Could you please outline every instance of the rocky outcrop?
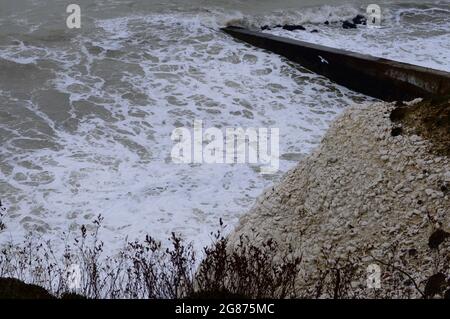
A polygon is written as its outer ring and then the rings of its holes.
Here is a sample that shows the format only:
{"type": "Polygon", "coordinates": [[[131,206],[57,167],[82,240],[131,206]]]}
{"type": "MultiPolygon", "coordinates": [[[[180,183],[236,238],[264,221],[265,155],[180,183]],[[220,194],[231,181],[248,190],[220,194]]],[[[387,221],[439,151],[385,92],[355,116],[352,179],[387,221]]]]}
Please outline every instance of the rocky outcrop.
{"type": "Polygon", "coordinates": [[[292,31],[299,30],[303,30],[301,31],[307,30],[301,25],[291,25],[287,24],[282,27],[285,30],[292,31]]]}
{"type": "Polygon", "coordinates": [[[17,279],[11,278],[0,278],[0,299],[55,299],[55,297],[48,292],[43,288],[36,285],[27,284],[17,279]]]}
{"type": "MultiPolygon", "coordinates": [[[[398,248],[397,258],[413,269],[422,269],[423,273],[413,272],[417,282],[425,282],[433,273],[435,258],[438,249],[447,255],[440,261],[447,262],[449,242],[447,233],[450,229],[450,162],[445,153],[435,151],[433,141],[427,133],[399,119],[393,122],[390,118],[398,107],[391,103],[376,103],[371,105],[355,106],[347,110],[334,122],[322,141],[320,147],[285,175],[280,183],[263,194],[249,213],[242,217],[238,226],[230,238],[231,243],[237,243],[240,235],[249,236],[254,243],[261,243],[271,238],[278,242],[282,253],[290,252],[294,255],[302,255],[305,274],[315,275],[324,249],[330,258],[339,259],[349,255],[361,257],[361,264],[356,265],[365,271],[367,265],[377,258],[381,260],[390,254],[393,246],[398,248]]],[[[425,116],[427,104],[403,105],[425,116]]],[[[445,110],[433,112],[438,118],[445,110]]],[[[429,123],[433,118],[428,117],[425,122],[429,123]]]]}
{"type": "Polygon", "coordinates": [[[354,23],[350,21],[347,21],[347,20],[343,22],[342,27],[345,29],[356,29],[357,27],[358,26],[354,23]]]}
{"type": "Polygon", "coordinates": [[[359,14],[355,16],[352,20],[353,23],[357,25],[359,24],[360,25],[366,25],[367,23],[367,18],[364,16],[359,14]]]}
{"type": "Polygon", "coordinates": [[[357,27],[357,25],[366,25],[367,23],[367,19],[365,16],[358,14],[352,19],[343,21],[342,27],[345,29],[356,29],[357,27]]]}
{"type": "MultiPolygon", "coordinates": [[[[35,300],[46,299],[56,299],[56,297],[50,293],[44,288],[37,285],[32,284],[28,284],[18,279],[14,278],[0,278],[0,299],[31,299],[35,300]]],[[[61,295],[59,299],[86,299],[85,297],[75,293],[71,292],[66,292],[61,295]]]]}
{"type": "Polygon", "coordinates": [[[290,31],[300,30],[304,31],[307,29],[301,25],[286,24],[284,25],[276,25],[272,27],[268,25],[260,26],[261,30],[270,30],[273,28],[281,28],[285,30],[290,31]]]}

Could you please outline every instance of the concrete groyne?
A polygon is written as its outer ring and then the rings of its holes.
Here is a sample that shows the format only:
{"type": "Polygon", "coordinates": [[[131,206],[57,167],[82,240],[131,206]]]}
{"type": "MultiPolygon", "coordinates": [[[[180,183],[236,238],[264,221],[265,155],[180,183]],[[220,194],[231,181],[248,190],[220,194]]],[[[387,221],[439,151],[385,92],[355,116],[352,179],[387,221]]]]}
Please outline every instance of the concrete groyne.
{"type": "Polygon", "coordinates": [[[339,84],[355,91],[387,101],[401,100],[405,101],[420,97],[425,98],[440,95],[450,95],[450,73],[409,64],[352,52],[309,43],[242,28],[229,26],[221,29],[237,39],[281,55],[316,73],[324,76],[339,84]]]}

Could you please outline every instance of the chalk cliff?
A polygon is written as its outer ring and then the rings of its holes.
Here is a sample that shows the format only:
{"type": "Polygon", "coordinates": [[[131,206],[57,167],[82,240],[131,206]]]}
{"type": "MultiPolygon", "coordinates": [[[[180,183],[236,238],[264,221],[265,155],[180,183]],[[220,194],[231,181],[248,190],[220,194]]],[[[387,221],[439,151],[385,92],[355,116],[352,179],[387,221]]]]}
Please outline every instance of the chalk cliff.
{"type": "Polygon", "coordinates": [[[334,122],[316,150],[285,175],[280,183],[263,194],[249,213],[243,216],[237,228],[230,236],[230,244],[237,243],[240,235],[248,235],[254,244],[272,238],[280,244],[280,252],[292,251],[292,255],[302,255],[304,272],[299,280],[299,286],[306,283],[306,278],[318,278],[326,254],[327,261],[358,257],[359,277],[352,278],[354,286],[364,286],[366,278],[366,267],[372,263],[378,264],[383,271],[382,276],[390,285],[395,284],[383,276],[386,266],[378,262],[394,260],[398,267],[410,273],[419,286],[430,276],[444,268],[449,259],[447,233],[450,229],[450,161],[445,149],[450,150],[450,139],[444,133],[450,133],[449,108],[448,99],[427,118],[425,114],[429,110],[430,104],[413,102],[400,107],[394,103],[379,103],[355,106],[347,110],[334,122]],[[438,229],[444,236],[433,243],[433,235],[438,229]],[[418,120],[414,121],[414,114],[426,117],[421,126],[418,120]],[[433,131],[438,133],[439,145],[433,144],[433,131]],[[427,121],[434,123],[431,127],[426,128],[427,121]],[[438,128],[432,126],[440,123],[438,128]]]}

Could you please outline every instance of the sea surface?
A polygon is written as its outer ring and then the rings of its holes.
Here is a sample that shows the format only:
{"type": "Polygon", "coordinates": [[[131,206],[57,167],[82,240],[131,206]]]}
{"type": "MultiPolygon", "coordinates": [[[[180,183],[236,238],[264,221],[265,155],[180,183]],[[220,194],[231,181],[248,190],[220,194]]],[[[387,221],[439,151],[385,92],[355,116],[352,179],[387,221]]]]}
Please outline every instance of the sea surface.
{"type": "Polygon", "coordinates": [[[278,180],[280,176],[316,147],[331,121],[349,105],[374,99],[348,90],[281,57],[236,41],[220,31],[220,27],[233,24],[252,28],[287,23],[304,25],[307,30],[291,32],[277,28],[267,32],[439,69],[450,71],[450,2],[396,1],[377,2],[382,8],[383,20],[381,28],[372,29],[362,26],[355,30],[342,30],[340,21],[365,12],[367,1],[258,0],[242,1],[119,1],[42,1],[2,0],[0,4],[0,198],[8,211],[3,219],[8,228],[0,233],[0,243],[10,240],[19,240],[29,232],[52,240],[78,231],[81,225],[90,223],[100,213],[104,218],[101,238],[110,250],[122,245],[125,239],[142,238],[146,233],[164,241],[172,232],[179,233],[198,248],[210,242],[210,232],[217,229],[221,217],[229,230],[253,204],[256,197],[278,180]],[[195,119],[201,119],[205,127],[280,128],[280,171],[273,175],[261,175],[256,164],[174,164],[170,155],[174,143],[170,137],[176,127],[191,128],[195,119]],[[82,29],[68,29],[66,7],[71,2],[81,6],[82,29]]]}

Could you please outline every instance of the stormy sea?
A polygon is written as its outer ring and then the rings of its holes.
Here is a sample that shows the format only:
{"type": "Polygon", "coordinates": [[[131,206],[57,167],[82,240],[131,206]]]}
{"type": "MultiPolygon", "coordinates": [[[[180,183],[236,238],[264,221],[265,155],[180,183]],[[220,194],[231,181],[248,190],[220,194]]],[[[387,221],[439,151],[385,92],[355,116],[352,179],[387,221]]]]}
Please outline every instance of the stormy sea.
{"type": "Polygon", "coordinates": [[[222,26],[233,25],[256,29],[263,27],[290,24],[301,25],[306,29],[291,31],[273,27],[265,32],[450,72],[450,1],[377,1],[382,10],[382,25],[376,29],[361,25],[354,29],[342,29],[342,21],[365,13],[367,1],[305,0],[160,1],[152,0],[76,1],[81,9],[81,29],[68,29],[66,23],[68,2],[53,0],[2,0],[0,4],[0,199],[7,210],[3,218],[8,227],[0,233],[0,243],[23,238],[29,232],[47,239],[59,238],[76,231],[100,214],[105,218],[101,237],[108,250],[120,246],[126,238],[140,237],[148,233],[162,241],[175,231],[199,247],[209,243],[211,233],[217,226],[220,217],[230,230],[254,203],[255,198],[316,147],[331,121],[349,105],[375,99],[346,89],[279,56],[237,41],[219,30],[222,26]],[[259,164],[175,164],[171,157],[173,130],[178,127],[192,128],[195,119],[203,120],[203,127],[275,127],[280,131],[280,166],[275,175],[260,174],[259,164]]]}

